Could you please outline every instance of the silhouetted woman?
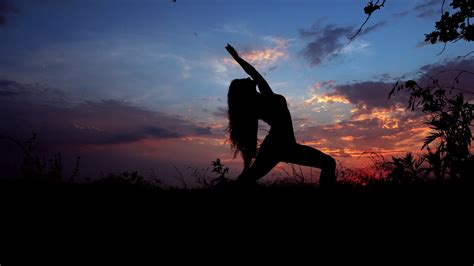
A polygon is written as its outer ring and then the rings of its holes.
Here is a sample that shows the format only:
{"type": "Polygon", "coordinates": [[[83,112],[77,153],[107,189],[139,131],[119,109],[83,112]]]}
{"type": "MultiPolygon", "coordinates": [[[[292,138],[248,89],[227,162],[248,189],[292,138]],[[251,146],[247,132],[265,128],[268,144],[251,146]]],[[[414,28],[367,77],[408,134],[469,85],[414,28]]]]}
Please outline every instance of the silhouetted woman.
{"type": "Polygon", "coordinates": [[[336,163],[332,157],[314,148],[297,143],[294,134],[291,117],[285,98],[281,95],[274,93],[264,78],[249,63],[242,59],[231,45],[227,44],[226,49],[251,78],[233,80],[229,86],[228,97],[228,114],[229,122],[228,131],[230,135],[231,145],[235,155],[240,151],[244,162],[244,168],[238,179],[244,183],[254,183],[266,174],[280,162],[284,162],[319,168],[321,169],[320,182],[321,187],[333,186],[336,182],[335,171],[336,163]],[[258,118],[262,120],[272,127],[257,151],[258,118]],[[257,85],[260,92],[255,89],[257,85]]]}

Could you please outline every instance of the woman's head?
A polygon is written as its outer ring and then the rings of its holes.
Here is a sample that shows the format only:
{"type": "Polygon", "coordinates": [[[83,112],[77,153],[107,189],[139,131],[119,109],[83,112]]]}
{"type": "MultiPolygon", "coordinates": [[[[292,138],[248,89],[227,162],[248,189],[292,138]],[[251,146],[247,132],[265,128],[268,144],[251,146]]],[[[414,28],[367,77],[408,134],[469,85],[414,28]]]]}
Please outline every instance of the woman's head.
{"type": "Polygon", "coordinates": [[[257,149],[257,133],[258,129],[257,106],[257,102],[259,93],[256,90],[256,84],[252,79],[249,78],[245,79],[236,79],[231,82],[228,93],[228,112],[229,124],[227,129],[230,135],[231,146],[234,151],[234,156],[239,152],[241,153],[245,160],[255,157],[257,149]]]}
{"type": "Polygon", "coordinates": [[[231,83],[229,87],[229,93],[231,92],[241,94],[255,94],[257,93],[256,89],[256,85],[255,81],[250,78],[243,78],[241,79],[234,79],[231,83]]]}

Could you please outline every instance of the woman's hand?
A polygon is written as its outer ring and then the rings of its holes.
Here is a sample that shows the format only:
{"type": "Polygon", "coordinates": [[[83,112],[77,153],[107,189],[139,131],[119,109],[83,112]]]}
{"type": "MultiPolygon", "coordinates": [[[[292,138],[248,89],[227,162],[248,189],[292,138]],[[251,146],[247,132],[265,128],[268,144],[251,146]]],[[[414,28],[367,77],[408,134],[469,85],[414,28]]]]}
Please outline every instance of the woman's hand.
{"type": "Polygon", "coordinates": [[[226,49],[232,57],[236,58],[239,57],[239,56],[236,50],[229,44],[228,43],[226,47],[225,47],[226,49]]]}
{"type": "Polygon", "coordinates": [[[264,94],[273,94],[273,92],[268,84],[261,74],[251,65],[246,61],[238,55],[237,51],[229,44],[227,44],[226,49],[229,53],[234,59],[243,69],[256,83],[258,87],[260,92],[264,94]]]}

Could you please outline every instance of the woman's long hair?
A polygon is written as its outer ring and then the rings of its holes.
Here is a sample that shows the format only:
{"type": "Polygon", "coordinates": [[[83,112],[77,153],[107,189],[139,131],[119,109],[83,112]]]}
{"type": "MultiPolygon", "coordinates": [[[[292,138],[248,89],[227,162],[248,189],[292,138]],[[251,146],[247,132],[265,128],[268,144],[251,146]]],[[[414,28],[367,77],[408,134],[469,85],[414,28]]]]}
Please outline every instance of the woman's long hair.
{"type": "Polygon", "coordinates": [[[257,99],[256,84],[249,78],[247,79],[236,79],[231,82],[228,93],[228,114],[229,124],[227,129],[231,143],[231,147],[234,152],[234,158],[240,152],[245,162],[249,162],[256,156],[257,150],[257,134],[258,130],[257,103],[257,99]]]}

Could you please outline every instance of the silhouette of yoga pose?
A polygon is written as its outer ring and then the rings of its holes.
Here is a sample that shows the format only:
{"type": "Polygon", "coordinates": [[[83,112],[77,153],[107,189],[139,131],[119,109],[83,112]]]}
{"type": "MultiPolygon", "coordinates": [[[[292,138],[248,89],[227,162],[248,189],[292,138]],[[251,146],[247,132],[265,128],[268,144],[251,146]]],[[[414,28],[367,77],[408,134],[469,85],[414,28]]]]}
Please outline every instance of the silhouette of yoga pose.
{"type": "Polygon", "coordinates": [[[274,93],[264,78],[259,74],[255,68],[239,56],[237,51],[228,43],[226,48],[229,53],[251,78],[233,80],[229,86],[228,97],[228,114],[229,122],[228,131],[230,135],[231,146],[235,155],[240,152],[244,162],[244,168],[237,180],[241,182],[252,184],[265,175],[280,162],[292,163],[321,169],[320,182],[320,187],[330,187],[335,185],[336,179],[335,173],[336,163],[332,157],[314,148],[296,143],[290,113],[284,96],[274,93]],[[258,118],[262,120],[272,127],[257,151],[258,118]],[[260,92],[255,89],[257,85],[260,92]]]}

